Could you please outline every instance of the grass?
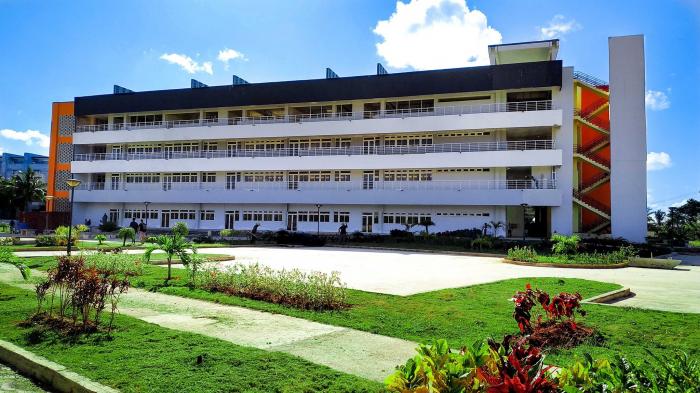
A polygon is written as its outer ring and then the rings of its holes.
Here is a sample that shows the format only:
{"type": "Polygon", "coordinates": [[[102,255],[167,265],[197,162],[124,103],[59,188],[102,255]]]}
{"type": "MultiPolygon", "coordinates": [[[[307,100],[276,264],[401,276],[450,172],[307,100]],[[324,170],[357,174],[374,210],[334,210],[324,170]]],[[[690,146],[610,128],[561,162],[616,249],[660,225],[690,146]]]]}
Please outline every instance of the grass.
{"type": "MultiPolygon", "coordinates": [[[[620,288],[620,285],[579,279],[539,278],[521,278],[461,288],[443,290],[403,297],[347,289],[349,309],[331,312],[319,312],[295,309],[271,303],[188,288],[186,272],[175,268],[170,286],[163,286],[166,270],[157,266],[145,266],[143,276],[134,279],[133,284],[166,294],[192,298],[293,316],[332,325],[342,326],[418,342],[428,342],[444,337],[455,348],[488,337],[498,338],[518,331],[512,316],[513,304],[509,300],[515,291],[523,289],[527,283],[551,293],[578,292],[585,298],[620,288]]],[[[700,357],[700,315],[587,304],[583,307],[589,314],[582,321],[597,328],[606,339],[602,346],[584,345],[575,349],[552,354],[547,360],[553,364],[568,365],[575,358],[586,352],[599,356],[611,356],[616,353],[623,353],[634,359],[647,358],[646,348],[660,354],[669,354],[678,349],[700,357]]],[[[31,258],[30,267],[45,269],[53,258],[31,258]]]]}
{"type": "MultiPolygon", "coordinates": [[[[80,250],[96,250],[97,248],[110,250],[116,248],[122,248],[122,241],[109,240],[102,243],[104,244],[98,247],[98,243],[93,240],[78,240],[76,248],[80,250]]],[[[43,246],[39,247],[34,244],[23,244],[8,246],[12,251],[61,251],[66,249],[66,246],[43,246]]],[[[220,248],[231,247],[231,244],[219,243],[198,243],[194,244],[199,248],[220,248]]],[[[125,248],[135,248],[137,249],[144,248],[148,245],[139,242],[133,243],[127,240],[125,248]]]]}
{"type": "Polygon", "coordinates": [[[381,384],[339,372],[284,353],[266,351],[240,346],[224,341],[199,335],[167,329],[126,316],[117,316],[116,323],[117,328],[111,340],[101,335],[81,337],[71,343],[51,332],[42,334],[30,333],[31,329],[17,327],[17,322],[24,320],[35,308],[35,298],[32,292],[0,284],[0,338],[14,343],[67,367],[71,370],[103,384],[116,388],[123,392],[170,392],[174,391],[201,392],[378,392],[383,390],[381,384]],[[204,362],[198,365],[195,358],[203,354],[204,362]],[[114,367],[115,360],[119,362],[119,367],[114,367]]]}

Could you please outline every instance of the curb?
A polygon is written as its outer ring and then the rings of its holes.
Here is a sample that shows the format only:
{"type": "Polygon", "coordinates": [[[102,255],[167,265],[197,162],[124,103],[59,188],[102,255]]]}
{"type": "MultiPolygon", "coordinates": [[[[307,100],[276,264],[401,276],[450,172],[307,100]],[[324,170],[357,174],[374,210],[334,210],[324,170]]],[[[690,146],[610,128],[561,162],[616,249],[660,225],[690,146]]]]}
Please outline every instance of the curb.
{"type": "Polygon", "coordinates": [[[608,292],[583,300],[584,303],[594,303],[598,304],[609,303],[616,300],[628,297],[632,295],[630,288],[620,288],[622,289],[615,290],[608,292]]]}
{"type": "Polygon", "coordinates": [[[493,257],[502,258],[505,254],[490,253],[468,252],[441,250],[414,249],[408,248],[377,247],[375,247],[348,245],[326,245],[323,247],[334,248],[342,248],[355,249],[372,250],[406,252],[418,253],[439,254],[451,255],[493,257]]]}
{"type": "Polygon", "coordinates": [[[504,263],[523,266],[540,267],[566,268],[575,269],[615,269],[628,267],[630,263],[626,262],[615,264],[568,264],[546,263],[537,263],[518,261],[503,258],[502,262],[504,263]]]}
{"type": "Polygon", "coordinates": [[[53,391],[64,393],[118,393],[119,391],[109,387],[100,384],[78,374],[68,370],[66,367],[34,354],[20,347],[6,341],[0,340],[0,361],[10,366],[15,369],[21,374],[39,382],[50,388],[53,391]]]}

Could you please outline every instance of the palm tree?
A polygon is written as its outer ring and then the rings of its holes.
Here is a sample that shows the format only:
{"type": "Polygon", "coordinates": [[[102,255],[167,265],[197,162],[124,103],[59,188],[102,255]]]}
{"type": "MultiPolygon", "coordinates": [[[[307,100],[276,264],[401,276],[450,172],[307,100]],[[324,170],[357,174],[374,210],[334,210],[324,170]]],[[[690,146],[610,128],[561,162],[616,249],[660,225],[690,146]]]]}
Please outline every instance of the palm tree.
{"type": "Polygon", "coordinates": [[[16,206],[21,207],[24,212],[29,211],[29,206],[31,202],[44,200],[46,192],[46,185],[38,174],[30,168],[25,173],[25,171],[17,173],[12,179],[13,194],[13,198],[16,202],[16,206]]]}
{"type": "Polygon", "coordinates": [[[161,250],[165,253],[167,258],[168,272],[166,282],[171,281],[171,265],[173,257],[177,256],[183,265],[188,266],[192,259],[192,254],[196,254],[196,249],[185,237],[188,232],[187,226],[183,223],[177,223],[173,228],[170,235],[160,235],[155,238],[155,242],[148,246],[144,254],[144,260],[147,264],[150,261],[151,255],[155,250],[161,250]],[[188,251],[192,251],[191,255],[188,251]]]}
{"type": "Polygon", "coordinates": [[[421,218],[418,224],[419,225],[424,227],[425,229],[425,234],[428,235],[429,231],[429,227],[432,226],[436,225],[432,220],[430,217],[423,217],[425,218],[421,218]]]}
{"type": "Polygon", "coordinates": [[[498,236],[498,230],[505,227],[505,224],[501,221],[490,221],[489,224],[489,226],[493,228],[494,233],[493,236],[496,237],[498,236]]]}

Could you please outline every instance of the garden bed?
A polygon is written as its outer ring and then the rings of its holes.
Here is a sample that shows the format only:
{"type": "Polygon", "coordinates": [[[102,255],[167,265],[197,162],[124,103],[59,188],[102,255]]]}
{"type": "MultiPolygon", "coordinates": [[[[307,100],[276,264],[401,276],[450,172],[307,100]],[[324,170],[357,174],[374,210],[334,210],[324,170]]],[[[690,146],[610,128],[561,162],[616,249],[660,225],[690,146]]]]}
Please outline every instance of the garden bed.
{"type": "Polygon", "coordinates": [[[564,268],[587,269],[614,269],[629,267],[629,262],[627,262],[608,264],[582,263],[567,262],[525,261],[521,261],[504,258],[502,262],[516,265],[544,267],[564,268]]]}

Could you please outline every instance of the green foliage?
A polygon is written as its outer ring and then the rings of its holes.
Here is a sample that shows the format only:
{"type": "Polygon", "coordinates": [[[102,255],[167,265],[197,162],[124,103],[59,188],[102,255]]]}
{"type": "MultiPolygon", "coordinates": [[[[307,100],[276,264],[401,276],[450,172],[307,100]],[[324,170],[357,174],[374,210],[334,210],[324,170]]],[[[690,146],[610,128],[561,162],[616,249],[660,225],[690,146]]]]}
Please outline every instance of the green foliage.
{"type": "Polygon", "coordinates": [[[0,233],[9,233],[11,229],[9,224],[7,223],[0,223],[0,233]]]}
{"type": "Polygon", "coordinates": [[[8,237],[0,237],[0,246],[9,246],[19,244],[19,238],[12,236],[8,237]]]}
{"type": "Polygon", "coordinates": [[[231,237],[233,233],[233,230],[229,229],[222,229],[219,233],[220,236],[223,237],[231,237]]]}
{"type": "Polygon", "coordinates": [[[108,221],[106,222],[102,222],[98,227],[99,230],[103,232],[113,232],[120,228],[118,226],[115,222],[108,221]]]}
{"type": "Polygon", "coordinates": [[[184,237],[188,235],[189,234],[189,230],[187,226],[184,222],[177,222],[173,227],[170,232],[174,235],[178,235],[184,237]]]}
{"type": "Polygon", "coordinates": [[[118,233],[118,237],[122,239],[123,241],[123,246],[126,246],[126,240],[130,240],[134,241],[136,235],[134,229],[130,227],[123,227],[119,229],[118,233]]]}
{"type": "Polygon", "coordinates": [[[5,263],[14,265],[20,272],[24,280],[28,280],[30,276],[30,270],[19,258],[15,257],[10,248],[6,247],[0,247],[0,263],[5,263]]]}
{"type": "Polygon", "coordinates": [[[481,251],[484,249],[491,249],[493,246],[493,241],[491,237],[489,236],[479,236],[471,241],[470,245],[472,249],[479,249],[477,250],[481,251]]]}
{"type": "Polygon", "coordinates": [[[689,242],[689,246],[692,247],[696,248],[700,248],[700,240],[693,240],[689,242]]]}
{"type": "Polygon", "coordinates": [[[172,270],[171,268],[173,256],[177,256],[183,265],[188,266],[192,260],[192,254],[196,254],[196,248],[185,237],[189,232],[186,224],[179,222],[172,228],[170,235],[160,235],[155,238],[155,242],[148,246],[144,254],[144,260],[147,264],[150,261],[152,253],[157,250],[163,251],[167,256],[168,274],[166,282],[172,280],[172,270]]]}
{"type": "Polygon", "coordinates": [[[43,201],[46,193],[46,185],[39,174],[30,168],[26,171],[22,171],[14,175],[10,182],[10,187],[11,193],[10,198],[16,207],[21,209],[24,211],[29,211],[29,206],[32,201],[43,201]]]}
{"type": "MultiPolygon", "coordinates": [[[[69,226],[60,226],[56,228],[55,233],[56,245],[61,246],[65,246],[68,244],[68,240],[69,226]]],[[[72,244],[75,245],[79,235],[80,231],[75,228],[71,230],[71,236],[72,244]]]]}
{"type": "Polygon", "coordinates": [[[532,262],[536,261],[538,255],[536,251],[532,247],[528,246],[516,246],[509,249],[507,253],[507,258],[511,260],[517,261],[532,262]]]}
{"type": "Polygon", "coordinates": [[[107,239],[107,237],[103,234],[98,234],[94,236],[94,241],[95,239],[98,243],[98,245],[102,245],[107,239]]]}
{"type": "Polygon", "coordinates": [[[430,217],[423,217],[425,218],[421,218],[418,224],[419,226],[423,226],[425,229],[425,234],[427,235],[429,232],[429,228],[430,226],[434,226],[436,225],[430,217]]]}
{"type": "Polygon", "coordinates": [[[279,271],[256,263],[250,265],[237,263],[222,271],[213,267],[202,271],[196,274],[195,285],[209,291],[223,293],[282,304],[298,308],[321,311],[326,310],[341,309],[347,307],[347,299],[346,286],[341,281],[337,271],[329,274],[319,272],[305,273],[297,269],[279,271]]]}
{"type": "Polygon", "coordinates": [[[100,271],[106,271],[119,277],[125,278],[137,276],[141,276],[143,273],[143,265],[140,258],[133,255],[127,254],[101,253],[83,255],[85,267],[94,268],[100,271]]]}
{"type": "Polygon", "coordinates": [[[87,225],[83,224],[79,224],[75,226],[74,227],[74,231],[75,229],[78,233],[87,232],[89,231],[89,227],[87,225]]]}
{"type": "Polygon", "coordinates": [[[43,247],[54,246],[58,245],[58,240],[56,236],[54,235],[38,235],[35,240],[35,245],[38,247],[43,247]]]}
{"type": "Polygon", "coordinates": [[[578,249],[580,241],[580,237],[576,235],[567,236],[559,234],[554,234],[551,239],[553,243],[552,250],[555,254],[562,255],[571,255],[576,253],[578,249]]]}

